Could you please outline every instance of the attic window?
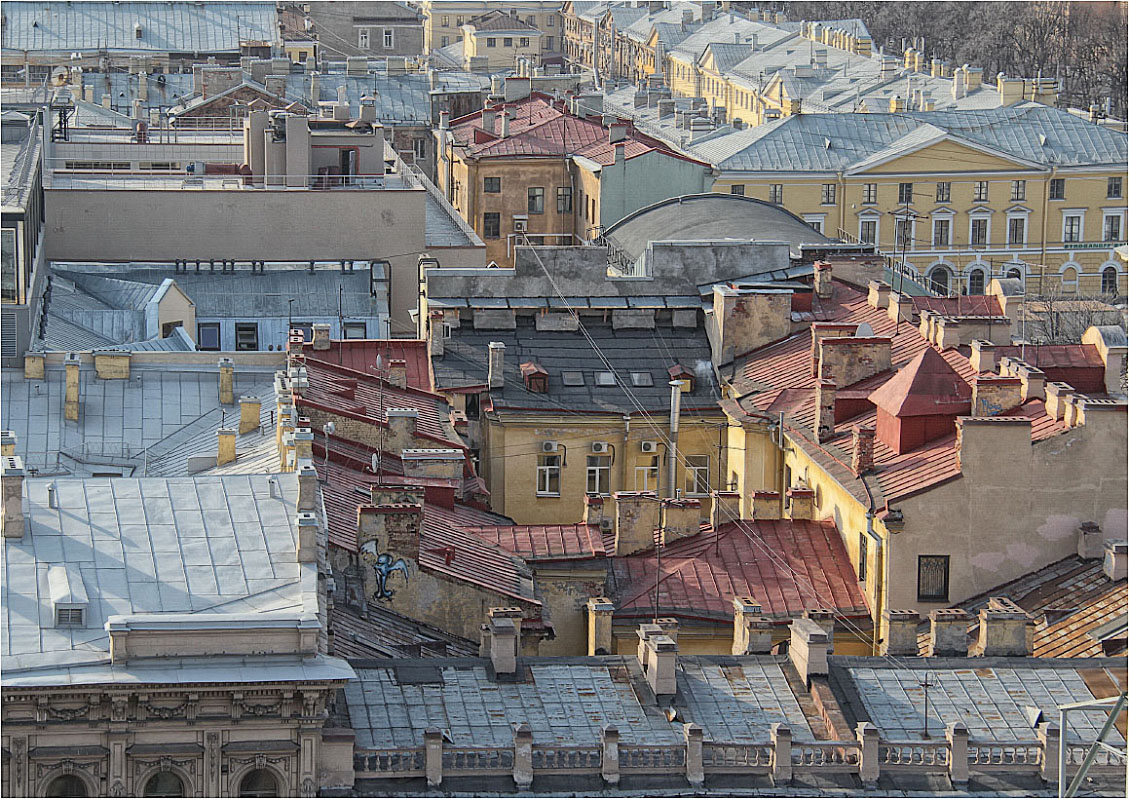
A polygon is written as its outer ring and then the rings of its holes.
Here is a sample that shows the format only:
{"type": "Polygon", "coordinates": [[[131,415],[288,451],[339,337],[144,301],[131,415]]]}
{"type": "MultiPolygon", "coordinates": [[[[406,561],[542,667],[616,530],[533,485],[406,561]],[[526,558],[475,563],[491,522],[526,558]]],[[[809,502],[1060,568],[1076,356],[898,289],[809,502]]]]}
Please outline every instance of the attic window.
{"type": "Polygon", "coordinates": [[[682,390],[685,393],[693,392],[695,387],[695,374],[678,363],[668,369],[668,373],[671,381],[679,381],[683,383],[682,390]]]}
{"type": "Polygon", "coordinates": [[[648,387],[653,386],[653,378],[650,372],[631,372],[630,374],[633,387],[648,387]]]}
{"type": "Polygon", "coordinates": [[[548,387],[548,375],[546,370],[538,364],[533,362],[525,362],[520,365],[520,370],[527,390],[534,393],[547,393],[548,387]]]}
{"type": "Polygon", "coordinates": [[[584,380],[583,373],[579,371],[573,371],[562,371],[561,376],[562,384],[567,387],[576,387],[584,385],[584,380]]]}
{"type": "Polygon", "coordinates": [[[85,625],[85,612],[89,604],[81,573],[76,566],[68,565],[51,566],[48,570],[48,583],[56,627],[81,627],[85,625]]]}
{"type": "Polygon", "coordinates": [[[615,374],[610,371],[601,371],[595,373],[595,382],[597,386],[606,387],[617,386],[615,374]]]}

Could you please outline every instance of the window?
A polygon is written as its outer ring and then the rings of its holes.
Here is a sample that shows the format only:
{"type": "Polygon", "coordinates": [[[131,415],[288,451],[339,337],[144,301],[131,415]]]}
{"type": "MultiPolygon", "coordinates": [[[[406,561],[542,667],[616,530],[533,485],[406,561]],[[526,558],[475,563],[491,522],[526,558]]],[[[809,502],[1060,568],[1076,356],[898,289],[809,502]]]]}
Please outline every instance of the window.
{"type": "Polygon", "coordinates": [[[769,188],[769,202],[778,205],[783,203],[783,184],[771,184],[769,188]]]}
{"type": "Polygon", "coordinates": [[[906,219],[897,219],[895,223],[895,246],[901,250],[912,249],[913,242],[912,239],[912,230],[911,221],[906,219]]]}
{"type": "Polygon", "coordinates": [[[1069,243],[1081,242],[1082,222],[1082,217],[1078,215],[1069,215],[1064,217],[1063,234],[1063,241],[1069,243]]]}
{"type": "Polygon", "coordinates": [[[1122,198],[1122,177],[1110,177],[1107,181],[1107,198],[1122,198]]]}
{"type": "Polygon", "coordinates": [[[1065,197],[1065,192],[1064,188],[1065,182],[1063,178],[1054,178],[1056,179],[1051,179],[1049,187],[1049,200],[1063,200],[1065,197]]]}
{"type": "Polygon", "coordinates": [[[613,387],[617,385],[616,377],[614,373],[610,371],[599,371],[595,373],[595,385],[602,387],[613,387]]]}
{"type": "Polygon", "coordinates": [[[830,183],[832,184],[822,184],[821,189],[821,204],[828,205],[833,205],[836,201],[836,184],[830,183]]]}
{"type": "Polygon", "coordinates": [[[19,280],[17,274],[16,231],[12,229],[3,229],[0,239],[0,253],[2,253],[2,262],[0,262],[0,272],[2,272],[2,300],[9,302],[18,302],[20,294],[19,280]]]}
{"type": "Polygon", "coordinates": [[[586,493],[591,494],[597,494],[603,496],[610,496],[610,474],[611,460],[610,456],[588,455],[587,459],[586,476],[586,493]]]}
{"type": "Polygon", "coordinates": [[[393,48],[394,44],[394,30],[386,27],[383,32],[383,44],[384,48],[389,49],[393,48]]]}
{"type": "Polygon", "coordinates": [[[557,213],[571,213],[573,209],[572,187],[557,187],[557,213]]]}
{"type": "Polygon", "coordinates": [[[818,233],[822,233],[823,220],[822,217],[806,217],[804,220],[806,224],[818,233]]]}
{"type": "Polygon", "coordinates": [[[488,48],[492,48],[496,47],[496,39],[492,37],[486,38],[486,45],[488,48]]]}
{"type": "Polygon", "coordinates": [[[447,47],[449,44],[449,36],[442,36],[441,39],[441,47],[447,47]]]}
{"type": "Polygon", "coordinates": [[[933,226],[933,247],[946,247],[950,246],[951,240],[951,223],[949,219],[935,219],[933,226]]]}
{"type": "Polygon", "coordinates": [[[877,235],[877,221],[872,219],[860,220],[859,239],[862,243],[876,243],[877,235]]]}
{"type": "Polygon", "coordinates": [[[657,455],[644,457],[639,459],[635,468],[635,491],[656,491],[658,484],[658,463],[659,459],[657,455]]]}
{"type": "Polygon", "coordinates": [[[1122,239],[1121,230],[1121,217],[1118,213],[1117,215],[1108,215],[1104,217],[1103,224],[1103,241],[1110,242],[1118,242],[1122,239]]]}
{"type": "Polygon", "coordinates": [[[1021,245],[1025,244],[1026,238],[1026,219],[1023,217],[1011,217],[1008,221],[1008,244],[1013,245],[1021,245]]]}
{"type": "Polygon", "coordinates": [[[1073,293],[1077,290],[1078,274],[1078,270],[1072,266],[1066,266],[1062,271],[1060,279],[1061,286],[1063,293],[1073,293]]]}
{"type": "Polygon", "coordinates": [[[257,769],[244,776],[240,783],[238,796],[243,797],[277,797],[279,793],[278,782],[272,773],[263,769],[257,769]]]}
{"type": "Polygon", "coordinates": [[[913,194],[913,183],[899,183],[899,189],[898,202],[901,204],[909,204],[912,202],[913,194]]]}
{"type": "Polygon", "coordinates": [[[877,202],[877,183],[868,183],[863,185],[863,195],[862,202],[865,204],[873,204],[877,202]]]}
{"type": "Polygon", "coordinates": [[[461,27],[464,23],[464,18],[460,15],[457,19],[456,26],[461,27]]]}
{"type": "Polygon", "coordinates": [[[1101,290],[1103,294],[1118,295],[1118,276],[1116,267],[1110,266],[1102,269],[1102,277],[1101,290]]]}
{"type": "Polygon", "coordinates": [[[449,16],[447,15],[443,15],[442,18],[442,26],[445,27],[449,27],[450,25],[449,16]]]}
{"type": "Polygon", "coordinates": [[[159,772],[153,776],[146,782],[143,792],[143,797],[182,797],[186,796],[185,786],[182,780],[175,774],[171,772],[159,772]]]}
{"type": "Polygon", "coordinates": [[[1025,180],[1014,180],[1011,184],[1011,201],[1024,201],[1026,198],[1026,189],[1025,180]]]}
{"type": "Polygon", "coordinates": [[[258,350],[258,323],[237,323],[235,326],[235,336],[236,338],[235,347],[237,351],[254,351],[258,350]]]}
{"type": "Polygon", "coordinates": [[[560,455],[547,454],[538,457],[536,494],[543,496],[560,496],[560,455]]]}
{"type": "Polygon", "coordinates": [[[858,554],[858,581],[866,583],[867,573],[868,549],[868,538],[866,533],[859,533],[858,554]]]}
{"type": "Polygon", "coordinates": [[[950,202],[951,190],[951,182],[938,182],[936,185],[936,201],[940,203],[946,203],[950,202]]]}
{"type": "Polygon", "coordinates": [[[422,160],[426,158],[427,152],[427,138],[417,138],[413,140],[413,155],[416,160],[422,160]]]}
{"type": "Polygon", "coordinates": [[[1007,268],[1006,277],[1012,279],[1023,280],[1023,273],[1021,269],[1017,267],[1012,267],[1008,269],[1007,268]]]}
{"type": "Polygon", "coordinates": [[[734,184],[730,186],[730,195],[743,196],[745,195],[745,186],[742,184],[734,184]]]}
{"type": "Polygon", "coordinates": [[[945,296],[949,293],[950,277],[949,270],[944,267],[935,267],[929,274],[929,285],[934,294],[945,296]]]}
{"type": "Polygon", "coordinates": [[[550,36],[544,38],[544,45],[543,49],[549,51],[553,50],[554,46],[554,38],[550,36]]]}
{"type": "Polygon", "coordinates": [[[197,328],[197,349],[203,351],[218,351],[221,349],[220,338],[220,327],[219,323],[198,323],[197,328]]]}
{"type": "Polygon", "coordinates": [[[652,374],[649,372],[630,372],[630,378],[633,386],[638,387],[649,387],[654,386],[652,374]]]}
{"type": "Polygon", "coordinates": [[[496,239],[500,237],[500,214],[495,212],[488,212],[483,214],[483,237],[487,239],[496,239]]]}
{"type": "Polygon", "coordinates": [[[918,557],[918,601],[925,602],[947,602],[949,591],[949,555],[923,555],[918,557]]]}
{"type": "Polygon", "coordinates": [[[543,187],[529,187],[527,191],[527,211],[531,214],[540,214],[544,213],[544,207],[545,191],[543,187]]]}
{"type": "Polygon", "coordinates": [[[483,191],[486,193],[500,193],[501,189],[501,181],[500,177],[485,177],[483,191]]]}
{"type": "Polygon", "coordinates": [[[588,203],[588,220],[594,222],[597,216],[596,209],[595,197],[590,195],[588,203]]]}
{"type": "Polygon", "coordinates": [[[513,37],[503,37],[503,47],[513,47],[513,37]]]}
{"type": "Polygon", "coordinates": [[[973,201],[978,202],[988,202],[988,181],[979,181],[974,184],[973,201]]]}
{"type": "Polygon", "coordinates": [[[365,339],[367,335],[366,322],[344,322],[344,338],[347,340],[365,339]]]}
{"type": "Polygon", "coordinates": [[[968,295],[984,295],[985,275],[983,270],[979,269],[974,269],[970,271],[968,278],[968,295]]]}
{"type": "Polygon", "coordinates": [[[561,372],[561,377],[562,385],[568,387],[578,387],[584,385],[584,381],[583,372],[579,371],[567,370],[561,372]]]}
{"type": "Polygon", "coordinates": [[[81,608],[57,608],[55,626],[58,627],[80,627],[84,626],[84,610],[81,608]]]}
{"type": "Polygon", "coordinates": [[[987,242],[988,223],[988,219],[984,218],[974,218],[971,220],[970,233],[970,245],[975,246],[986,246],[987,242]]]}
{"type": "Polygon", "coordinates": [[[519,40],[519,46],[524,48],[525,47],[529,47],[529,42],[530,42],[529,38],[525,37],[521,37],[519,40]]]}
{"type": "Polygon", "coordinates": [[[689,496],[705,496],[709,494],[709,455],[687,455],[686,460],[685,494],[689,496]]]}
{"type": "Polygon", "coordinates": [[[47,786],[46,797],[85,797],[89,795],[86,783],[79,777],[73,774],[68,774],[57,777],[47,786]]]}
{"type": "Polygon", "coordinates": [[[369,29],[365,28],[361,28],[358,32],[358,49],[367,50],[370,46],[370,40],[369,29]]]}

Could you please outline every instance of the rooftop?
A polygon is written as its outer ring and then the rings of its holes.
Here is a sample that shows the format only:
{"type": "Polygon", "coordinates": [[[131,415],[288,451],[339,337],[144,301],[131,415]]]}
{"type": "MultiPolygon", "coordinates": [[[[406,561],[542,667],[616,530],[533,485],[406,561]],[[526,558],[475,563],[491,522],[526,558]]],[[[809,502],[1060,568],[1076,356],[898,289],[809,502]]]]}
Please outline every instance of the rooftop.
{"type": "Polygon", "coordinates": [[[275,2],[139,2],[126,4],[110,2],[69,3],[65,2],[25,2],[14,0],[5,4],[3,50],[39,52],[107,51],[134,53],[221,53],[240,54],[242,42],[276,42],[279,37],[275,2]]]}
{"type": "Polygon", "coordinates": [[[500,10],[493,10],[467,21],[467,26],[471,27],[478,31],[494,32],[501,31],[525,32],[529,35],[535,34],[540,35],[540,30],[534,26],[520,19],[516,13],[506,13],[500,10]]]}
{"type": "Polygon", "coordinates": [[[29,192],[37,174],[41,149],[40,126],[26,115],[13,111],[4,111],[3,116],[3,142],[0,146],[0,159],[3,178],[3,208],[5,212],[22,210],[27,202],[29,192]]]}

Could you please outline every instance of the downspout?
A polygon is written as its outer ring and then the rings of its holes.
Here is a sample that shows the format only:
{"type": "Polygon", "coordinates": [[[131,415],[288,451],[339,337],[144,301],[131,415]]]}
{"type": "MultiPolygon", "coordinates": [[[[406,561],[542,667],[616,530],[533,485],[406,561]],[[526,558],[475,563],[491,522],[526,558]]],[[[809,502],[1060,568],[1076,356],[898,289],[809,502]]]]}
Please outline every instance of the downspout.
{"type": "Polygon", "coordinates": [[[1039,294],[1045,294],[1046,260],[1047,229],[1049,209],[1049,186],[1057,171],[1057,167],[1052,166],[1049,175],[1045,178],[1042,221],[1041,247],[1040,264],[1041,268],[1039,284],[1039,294]]]}
{"type": "Polygon", "coordinates": [[[837,201],[839,213],[838,231],[845,231],[845,180],[843,172],[841,170],[837,172],[838,184],[838,192],[837,201]]]}
{"type": "Polygon", "coordinates": [[[622,418],[624,426],[623,433],[623,441],[621,471],[621,479],[620,490],[624,491],[628,490],[628,460],[631,418],[629,414],[624,414],[622,418]]]}
{"type": "Polygon", "coordinates": [[[868,540],[876,544],[874,577],[875,581],[875,606],[872,612],[872,655],[877,655],[880,632],[881,608],[883,607],[882,592],[885,587],[885,582],[881,579],[884,572],[885,549],[882,539],[876,535],[873,525],[875,516],[873,495],[864,477],[859,475],[861,481],[868,498],[868,508],[866,514],[866,532],[868,540]]]}

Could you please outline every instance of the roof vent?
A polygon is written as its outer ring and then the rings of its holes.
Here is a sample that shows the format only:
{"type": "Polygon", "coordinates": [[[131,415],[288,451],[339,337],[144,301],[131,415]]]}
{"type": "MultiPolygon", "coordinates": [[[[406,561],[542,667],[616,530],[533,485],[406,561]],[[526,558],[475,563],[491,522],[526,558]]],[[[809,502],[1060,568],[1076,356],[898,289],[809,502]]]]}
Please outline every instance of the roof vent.
{"type": "Polygon", "coordinates": [[[88,597],[81,574],[77,567],[71,564],[51,566],[48,570],[48,581],[54,617],[55,627],[84,627],[86,623],[86,614],[89,604],[88,597]]]}

